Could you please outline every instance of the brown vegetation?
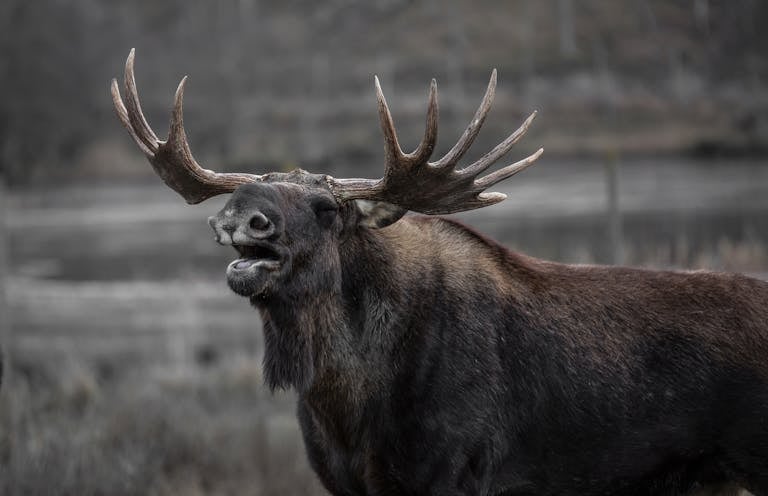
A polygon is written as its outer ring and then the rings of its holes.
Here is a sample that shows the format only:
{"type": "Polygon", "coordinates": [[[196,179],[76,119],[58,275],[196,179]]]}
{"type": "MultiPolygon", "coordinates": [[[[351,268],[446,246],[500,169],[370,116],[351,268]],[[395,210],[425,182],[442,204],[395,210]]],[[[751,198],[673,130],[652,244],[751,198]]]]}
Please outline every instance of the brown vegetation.
{"type": "Polygon", "coordinates": [[[289,397],[269,395],[262,388],[258,361],[240,361],[179,376],[168,370],[138,371],[129,363],[109,363],[109,370],[80,360],[39,362],[17,359],[9,371],[10,379],[0,399],[0,493],[6,495],[73,495],[84,496],[107,495],[306,495],[323,493],[308,469],[292,413],[292,402],[289,397]]]}

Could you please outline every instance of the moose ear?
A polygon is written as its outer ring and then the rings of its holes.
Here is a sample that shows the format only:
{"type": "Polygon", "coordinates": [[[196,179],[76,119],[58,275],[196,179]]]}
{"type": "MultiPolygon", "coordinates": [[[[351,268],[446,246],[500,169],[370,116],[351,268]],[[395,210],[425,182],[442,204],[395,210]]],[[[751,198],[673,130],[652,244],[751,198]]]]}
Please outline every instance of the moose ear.
{"type": "Polygon", "coordinates": [[[359,225],[374,229],[382,228],[390,225],[394,223],[404,216],[407,210],[394,204],[384,202],[365,200],[355,200],[356,207],[360,215],[359,225]]]}

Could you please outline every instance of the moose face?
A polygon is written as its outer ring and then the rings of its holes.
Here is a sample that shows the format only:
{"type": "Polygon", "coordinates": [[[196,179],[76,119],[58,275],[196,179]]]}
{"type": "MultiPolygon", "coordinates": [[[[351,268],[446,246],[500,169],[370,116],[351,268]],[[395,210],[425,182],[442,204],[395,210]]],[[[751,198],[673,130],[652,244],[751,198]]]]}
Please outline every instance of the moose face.
{"type": "Polygon", "coordinates": [[[338,263],[338,240],[345,224],[355,214],[337,201],[323,183],[320,175],[308,174],[302,171],[289,174],[272,174],[263,182],[242,185],[237,188],[221,211],[208,219],[220,244],[234,246],[238,256],[226,268],[227,280],[231,289],[242,296],[260,299],[268,298],[278,292],[294,287],[302,287],[308,290],[321,290],[322,285],[333,284],[332,270],[338,263]]]}

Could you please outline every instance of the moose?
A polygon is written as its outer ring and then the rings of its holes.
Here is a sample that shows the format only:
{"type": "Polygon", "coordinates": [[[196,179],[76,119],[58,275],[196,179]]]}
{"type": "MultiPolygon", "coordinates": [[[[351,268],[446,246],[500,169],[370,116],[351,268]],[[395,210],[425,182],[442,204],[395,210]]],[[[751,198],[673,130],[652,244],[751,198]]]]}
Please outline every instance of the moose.
{"type": "Polygon", "coordinates": [[[543,151],[483,176],[526,132],[535,113],[504,141],[469,166],[457,165],[475,140],[493,101],[497,78],[495,69],[476,113],[456,144],[440,159],[431,160],[437,137],[438,110],[436,82],[429,89],[425,136],[412,154],[401,151],[393,120],[377,79],[375,86],[385,151],[385,173],[379,180],[339,178],[297,170],[289,173],[217,173],[200,166],[194,159],[185,134],[182,111],[185,77],[176,91],[167,141],[159,140],[142,114],[134,78],[134,51],[126,61],[123,101],[116,80],[111,81],[116,114],[163,181],[191,204],[220,194],[232,193],[224,208],[208,220],[219,244],[232,246],[238,253],[225,272],[232,291],[248,299],[261,315],[265,339],[264,370],[267,386],[295,390],[298,397],[297,413],[310,464],[332,495],[681,495],[705,487],[732,483],[759,495],[768,496],[768,284],[744,275],[559,264],[516,253],[455,220],[437,215],[485,207],[504,200],[506,195],[485,189],[529,167],[543,151]]]}

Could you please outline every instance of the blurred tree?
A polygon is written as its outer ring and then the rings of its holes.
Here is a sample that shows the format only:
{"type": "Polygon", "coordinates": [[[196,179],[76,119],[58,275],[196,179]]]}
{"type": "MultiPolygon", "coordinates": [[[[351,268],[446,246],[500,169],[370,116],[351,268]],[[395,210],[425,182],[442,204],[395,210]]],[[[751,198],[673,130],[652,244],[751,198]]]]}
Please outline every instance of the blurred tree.
{"type": "MultiPolygon", "coordinates": [[[[379,144],[370,92],[370,77],[377,72],[391,97],[405,136],[419,136],[425,80],[440,76],[449,126],[461,128],[476,99],[475,88],[493,66],[513,82],[504,88],[525,98],[499,98],[495,112],[519,115],[528,105],[547,106],[548,114],[565,116],[550,129],[565,137],[576,129],[585,134],[601,125],[593,107],[615,100],[627,123],[659,121],[672,116],[695,137],[703,138],[700,123],[708,111],[736,123],[748,112],[755,115],[758,141],[768,112],[750,95],[768,93],[768,31],[758,29],[760,19],[768,18],[768,3],[755,0],[668,2],[664,0],[554,0],[550,2],[493,0],[437,2],[433,0],[334,0],[330,2],[227,0],[212,3],[175,0],[102,1],[96,0],[0,1],[0,84],[5,96],[0,101],[0,164],[11,184],[87,173],[82,158],[92,148],[106,143],[114,153],[131,153],[114,119],[105,87],[132,45],[138,47],[138,75],[144,110],[162,135],[174,85],[185,70],[192,76],[185,110],[193,147],[200,160],[215,158],[217,167],[239,166],[246,162],[253,168],[309,162],[369,162],[376,167],[379,144]]],[[[487,133],[504,133],[503,120],[489,122],[487,133]]]]}
{"type": "Polygon", "coordinates": [[[96,111],[93,107],[94,101],[87,92],[88,62],[86,58],[89,52],[85,39],[88,31],[77,10],[56,1],[42,7],[36,3],[13,0],[4,5],[4,19],[8,27],[2,39],[2,50],[4,62],[2,85],[5,96],[0,104],[0,121],[2,125],[2,148],[7,161],[8,180],[12,183],[40,171],[47,164],[55,164],[73,159],[77,149],[88,139],[88,118],[96,111]]]}

